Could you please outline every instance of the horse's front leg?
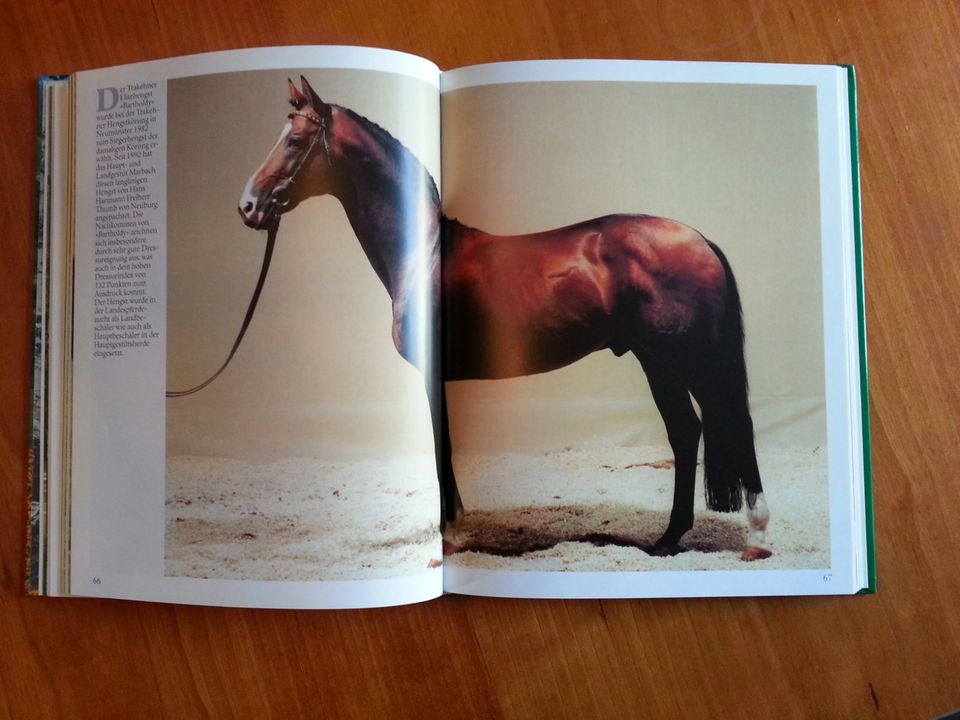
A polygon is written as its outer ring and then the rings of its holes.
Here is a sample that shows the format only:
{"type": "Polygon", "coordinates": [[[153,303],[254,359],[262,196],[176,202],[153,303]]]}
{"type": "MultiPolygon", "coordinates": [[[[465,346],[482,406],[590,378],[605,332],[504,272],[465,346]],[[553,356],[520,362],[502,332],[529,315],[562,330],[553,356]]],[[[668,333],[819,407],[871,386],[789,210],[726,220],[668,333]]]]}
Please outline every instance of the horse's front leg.
{"type": "Polygon", "coordinates": [[[440,493],[440,525],[441,531],[445,530],[448,524],[456,521],[462,515],[463,509],[462,502],[457,487],[452,462],[452,454],[445,388],[441,380],[437,389],[428,391],[434,433],[436,456],[436,464],[440,493]]]}
{"type": "Polygon", "coordinates": [[[656,405],[665,424],[669,442],[674,453],[675,471],[673,503],[668,526],[665,532],[648,551],[652,556],[671,556],[682,552],[679,542],[683,535],[692,528],[694,519],[693,512],[697,458],[701,432],[701,423],[693,407],[689,392],[674,372],[638,353],[637,356],[643,366],[656,405]]]}

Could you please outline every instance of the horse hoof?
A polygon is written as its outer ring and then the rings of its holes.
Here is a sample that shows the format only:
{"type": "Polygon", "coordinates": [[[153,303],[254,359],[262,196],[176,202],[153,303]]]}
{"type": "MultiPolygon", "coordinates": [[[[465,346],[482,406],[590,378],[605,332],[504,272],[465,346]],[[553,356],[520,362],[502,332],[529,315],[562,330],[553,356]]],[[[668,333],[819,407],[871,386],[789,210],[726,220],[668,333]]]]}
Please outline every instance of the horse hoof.
{"type": "Polygon", "coordinates": [[[459,552],[463,549],[463,546],[445,538],[442,543],[442,552],[444,556],[447,556],[455,554],[459,552]]]}
{"type": "Polygon", "coordinates": [[[458,504],[453,513],[449,517],[445,514],[441,516],[440,523],[440,531],[443,533],[449,529],[454,528],[463,515],[464,511],[462,505],[458,504]]]}
{"type": "Polygon", "coordinates": [[[673,557],[684,551],[677,543],[658,543],[647,549],[648,554],[654,557],[673,557]]]}
{"type": "Polygon", "coordinates": [[[743,551],[741,555],[741,561],[748,562],[769,558],[772,554],[771,550],[765,548],[753,546],[748,546],[743,551]]]}

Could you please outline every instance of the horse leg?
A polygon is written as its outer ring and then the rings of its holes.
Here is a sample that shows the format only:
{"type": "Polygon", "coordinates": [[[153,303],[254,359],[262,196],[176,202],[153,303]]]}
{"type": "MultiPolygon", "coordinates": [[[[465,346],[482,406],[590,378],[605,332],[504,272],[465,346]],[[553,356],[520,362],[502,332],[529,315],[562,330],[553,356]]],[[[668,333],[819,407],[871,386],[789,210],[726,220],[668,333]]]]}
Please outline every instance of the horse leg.
{"type": "Polygon", "coordinates": [[[742,411],[747,414],[747,422],[750,429],[750,441],[745,451],[742,480],[745,493],[748,533],[746,543],[740,559],[747,562],[771,557],[772,552],[766,543],[766,530],[770,517],[770,513],[763,492],[754,443],[752,429],[752,421],[749,417],[749,410],[745,407],[742,411]]]}
{"type": "Polygon", "coordinates": [[[739,509],[741,491],[745,497],[748,532],[741,560],[752,561],[770,557],[772,552],[767,545],[765,536],[770,514],[763,492],[754,443],[752,420],[749,413],[745,387],[721,377],[712,390],[700,394],[703,417],[705,479],[708,508],[724,511],[739,509]]]}
{"type": "Polygon", "coordinates": [[[697,457],[701,431],[701,423],[695,411],[687,388],[676,374],[653,360],[635,353],[644,370],[656,405],[665,424],[669,442],[674,453],[675,469],[673,504],[667,529],[648,552],[653,556],[672,556],[682,551],[678,541],[693,525],[694,516],[693,511],[697,457]]]}
{"type": "Polygon", "coordinates": [[[770,514],[762,492],[755,493],[750,491],[746,492],[747,508],[748,532],[746,545],[741,555],[741,560],[750,561],[768,558],[772,555],[772,551],[767,546],[765,540],[766,529],[770,514]]]}
{"type": "Polygon", "coordinates": [[[445,530],[448,523],[454,522],[462,515],[463,509],[462,502],[457,487],[452,464],[452,454],[445,388],[441,380],[440,387],[434,392],[429,392],[430,406],[435,442],[437,471],[440,490],[440,525],[441,531],[445,530]]]}

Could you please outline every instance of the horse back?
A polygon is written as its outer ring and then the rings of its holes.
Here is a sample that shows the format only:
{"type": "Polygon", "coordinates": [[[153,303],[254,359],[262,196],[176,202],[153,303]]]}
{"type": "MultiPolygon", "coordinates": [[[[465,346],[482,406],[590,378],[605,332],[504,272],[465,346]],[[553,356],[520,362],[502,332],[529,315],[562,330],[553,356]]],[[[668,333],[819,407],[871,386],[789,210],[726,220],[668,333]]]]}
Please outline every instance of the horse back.
{"type": "Polygon", "coordinates": [[[594,351],[609,348],[619,355],[658,336],[681,336],[698,326],[714,305],[722,304],[725,286],[725,269],[700,232],[674,221],[645,215],[611,215],[544,232],[512,236],[496,236],[446,220],[442,277],[444,309],[447,321],[451,377],[507,377],[549,371],[570,363],[594,351]]]}

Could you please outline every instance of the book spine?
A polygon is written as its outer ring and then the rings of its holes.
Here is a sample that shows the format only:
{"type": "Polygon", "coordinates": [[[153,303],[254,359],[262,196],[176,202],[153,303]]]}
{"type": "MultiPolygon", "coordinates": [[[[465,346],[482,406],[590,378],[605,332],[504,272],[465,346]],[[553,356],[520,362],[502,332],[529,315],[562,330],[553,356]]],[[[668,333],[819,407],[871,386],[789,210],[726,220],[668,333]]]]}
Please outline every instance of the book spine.
{"type": "Polygon", "coordinates": [[[46,237],[50,174],[47,170],[47,126],[50,108],[47,102],[47,88],[51,83],[63,81],[64,76],[45,76],[38,79],[38,107],[36,145],[36,166],[35,253],[33,290],[34,296],[33,319],[33,365],[31,391],[30,439],[28,446],[27,471],[28,475],[25,588],[28,594],[43,594],[44,521],[46,482],[42,440],[45,434],[43,404],[47,368],[44,359],[47,342],[45,311],[48,286],[48,250],[46,237]]]}
{"type": "Polygon", "coordinates": [[[43,321],[43,295],[45,291],[44,272],[44,237],[46,188],[45,155],[45,136],[46,114],[45,89],[47,78],[41,77],[38,82],[38,109],[36,139],[35,207],[35,253],[33,289],[34,296],[33,317],[33,363],[31,397],[30,437],[27,462],[28,476],[28,516],[26,546],[26,592],[37,595],[40,591],[40,551],[42,530],[41,523],[43,484],[40,459],[41,453],[42,417],[41,408],[43,373],[42,349],[45,343],[43,321]]]}
{"type": "Polygon", "coordinates": [[[876,570],[870,428],[868,384],[865,304],[860,178],[858,135],[858,122],[855,67],[846,65],[849,109],[853,223],[854,235],[858,334],[860,369],[860,390],[864,485],[864,514],[867,556],[866,554],[868,584],[859,594],[871,594],[876,592],[876,570]]]}

